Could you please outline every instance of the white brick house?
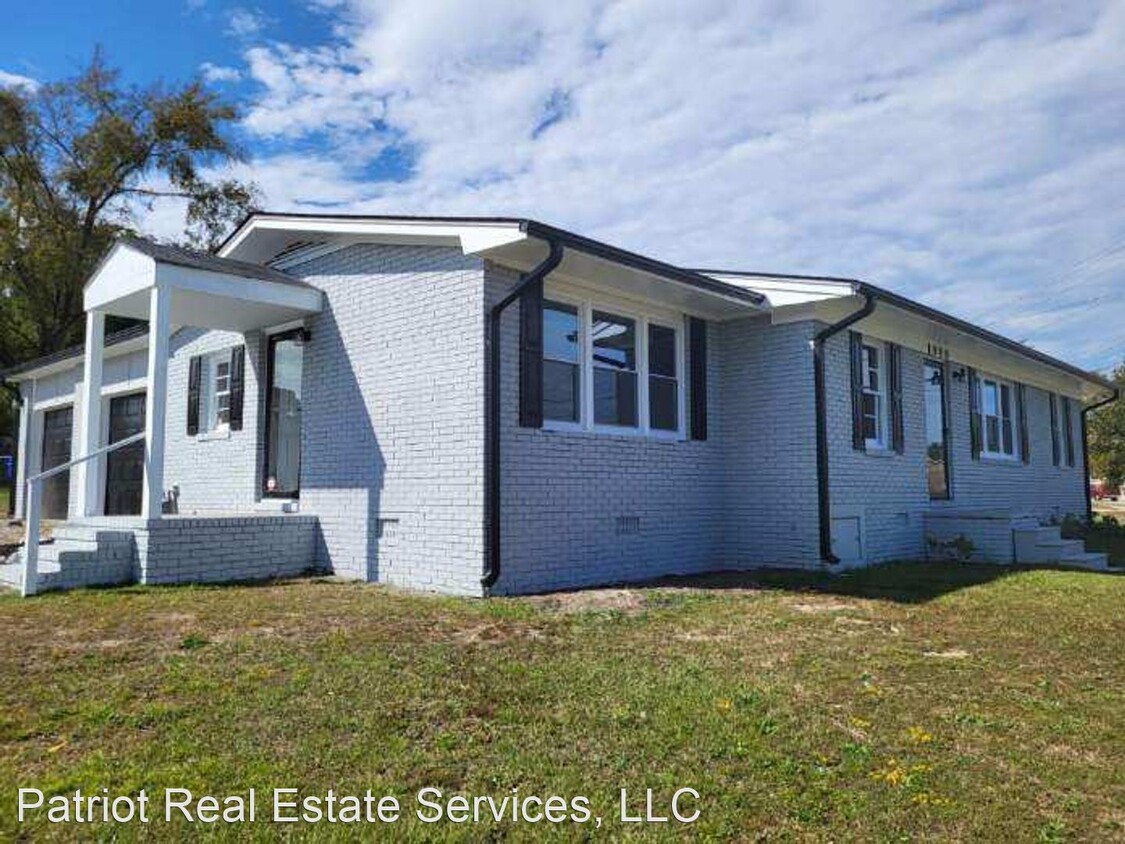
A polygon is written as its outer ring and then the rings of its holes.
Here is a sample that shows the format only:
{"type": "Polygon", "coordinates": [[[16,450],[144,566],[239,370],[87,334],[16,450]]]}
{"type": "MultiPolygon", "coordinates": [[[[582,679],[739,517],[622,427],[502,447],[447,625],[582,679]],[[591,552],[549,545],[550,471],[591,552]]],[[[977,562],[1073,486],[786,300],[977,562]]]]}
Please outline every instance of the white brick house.
{"type": "Polygon", "coordinates": [[[718,569],[784,565],[826,569],[955,553],[981,560],[1105,565],[1043,524],[1067,514],[1086,516],[1085,410],[1116,395],[1105,379],[871,285],[852,280],[683,269],[522,219],[315,216],[260,213],[250,216],[212,257],[127,238],[113,248],[86,287],[86,347],[28,363],[4,375],[23,395],[17,516],[55,518],[53,542],[25,547],[0,569],[0,579],[31,591],[100,582],[227,580],[318,571],[459,594],[519,593],[718,569]],[[145,319],[145,327],[105,336],[106,315],[145,319]]]}

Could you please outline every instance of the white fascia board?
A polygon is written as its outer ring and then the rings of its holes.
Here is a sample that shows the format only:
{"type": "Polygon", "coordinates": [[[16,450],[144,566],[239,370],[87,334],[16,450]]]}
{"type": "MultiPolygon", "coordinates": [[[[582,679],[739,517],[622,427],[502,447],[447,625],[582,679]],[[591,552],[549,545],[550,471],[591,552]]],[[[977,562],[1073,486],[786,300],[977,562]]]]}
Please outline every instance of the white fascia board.
{"type": "Polygon", "coordinates": [[[252,219],[218,252],[220,257],[237,257],[253,234],[260,232],[279,232],[290,231],[351,241],[367,239],[391,243],[431,243],[438,245],[459,246],[465,254],[472,254],[526,238],[517,222],[482,221],[478,222],[398,219],[367,220],[341,218],[269,217],[252,219]]]}
{"type": "Polygon", "coordinates": [[[854,292],[854,285],[849,282],[841,280],[788,278],[740,274],[706,273],[717,280],[760,293],[774,306],[786,306],[849,296],[854,292]]]}
{"type": "Polygon", "coordinates": [[[86,311],[94,310],[154,286],[156,282],[156,263],[154,259],[122,242],[117,242],[84,287],[83,306],[86,311]]]}
{"type": "Polygon", "coordinates": [[[175,290],[184,290],[216,296],[216,307],[222,307],[221,299],[228,298],[288,308],[309,313],[319,312],[323,306],[323,295],[321,291],[309,287],[277,283],[176,265],[159,263],[157,269],[157,285],[175,290]]]}
{"type": "MultiPolygon", "coordinates": [[[[885,302],[879,302],[873,314],[854,325],[851,329],[881,340],[896,343],[925,355],[943,359],[1046,391],[1068,396],[1083,401],[1091,401],[1105,393],[1105,388],[1070,371],[947,324],[885,302]]],[[[774,324],[813,320],[829,325],[839,321],[862,306],[862,299],[858,295],[849,299],[829,300],[774,309],[770,315],[774,324]]]]}

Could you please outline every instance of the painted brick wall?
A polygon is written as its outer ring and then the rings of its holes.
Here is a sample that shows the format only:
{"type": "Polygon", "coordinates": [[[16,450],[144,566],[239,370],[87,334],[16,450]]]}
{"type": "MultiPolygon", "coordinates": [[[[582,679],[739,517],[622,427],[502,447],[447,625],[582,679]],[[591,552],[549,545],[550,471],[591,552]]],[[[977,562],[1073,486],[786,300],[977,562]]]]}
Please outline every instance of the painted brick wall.
{"type": "MultiPolygon", "coordinates": [[[[525,592],[650,578],[669,573],[686,573],[714,567],[722,555],[722,464],[716,432],[721,412],[717,367],[712,367],[708,388],[711,437],[706,442],[670,441],[634,436],[523,429],[518,427],[518,303],[504,312],[502,361],[502,572],[495,593],[525,592]],[[635,532],[618,524],[618,518],[637,519],[635,532]]],[[[486,267],[488,307],[514,284],[515,273],[490,265],[486,267]]]]}
{"type": "MultiPolygon", "coordinates": [[[[1073,467],[1052,466],[1048,394],[1035,388],[1027,387],[1027,413],[1031,451],[1030,464],[972,460],[969,436],[969,398],[967,381],[949,379],[950,405],[952,501],[930,502],[924,471],[925,441],[923,414],[922,353],[911,349],[903,349],[904,454],[876,455],[854,450],[851,443],[851,406],[847,332],[831,337],[827,350],[827,367],[831,496],[834,515],[858,513],[862,518],[864,555],[867,561],[922,558],[925,554],[925,513],[932,508],[1006,508],[1014,514],[1030,514],[1042,520],[1067,513],[1083,514],[1085,509],[1079,413],[1073,413],[1076,461],[1073,467]]],[[[950,373],[960,367],[954,362],[948,366],[950,373]]]]}
{"type": "Polygon", "coordinates": [[[261,422],[264,398],[259,385],[265,382],[264,338],[256,332],[245,335],[229,332],[188,328],[177,332],[170,343],[171,353],[168,369],[168,395],[164,484],[166,491],[179,487],[179,510],[181,514],[248,511],[259,499],[261,468],[260,452],[262,432],[261,422]],[[188,380],[191,357],[230,349],[245,344],[246,348],[244,411],[244,425],[241,431],[215,432],[206,430],[206,421],[201,414],[200,433],[192,437],[186,433],[188,380]]]}
{"type": "Polygon", "coordinates": [[[461,594],[479,594],[483,564],[484,436],[483,274],[481,262],[450,248],[363,245],[352,246],[289,270],[326,292],[325,311],[308,321],[312,336],[304,360],[301,511],[319,517],[320,537],[319,560],[340,575],[461,594]]]}
{"type": "Polygon", "coordinates": [[[721,400],[717,427],[722,450],[724,535],[723,559],[730,565],[817,566],[818,558],[815,428],[812,356],[809,344],[814,330],[811,322],[773,326],[765,315],[718,325],[718,362],[721,400]]]}
{"type": "Polygon", "coordinates": [[[136,543],[135,576],[138,582],[148,585],[199,582],[217,582],[291,576],[310,572],[316,565],[316,518],[303,515],[263,515],[201,518],[177,517],[148,522],[147,527],[134,529],[136,543]]]}

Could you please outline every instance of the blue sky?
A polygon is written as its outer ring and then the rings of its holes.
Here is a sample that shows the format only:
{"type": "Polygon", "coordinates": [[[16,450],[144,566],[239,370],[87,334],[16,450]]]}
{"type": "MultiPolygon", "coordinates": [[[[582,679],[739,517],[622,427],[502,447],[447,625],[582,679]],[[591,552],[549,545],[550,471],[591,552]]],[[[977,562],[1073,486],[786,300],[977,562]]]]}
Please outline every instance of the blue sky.
{"type": "MultiPolygon", "coordinates": [[[[1089,367],[1106,368],[1125,357],[1125,2],[848,2],[575,0],[565,3],[429,0],[309,0],[303,3],[222,3],[214,0],[161,3],[39,3],[10,8],[0,38],[0,81],[57,79],[81,66],[97,42],[132,81],[202,75],[244,108],[237,131],[252,159],[234,172],[259,184],[270,209],[528,215],[685,265],[858,276],[897,290],[1089,367]]],[[[174,235],[183,209],[164,203],[142,219],[142,227],[157,235],[174,235]]]]}

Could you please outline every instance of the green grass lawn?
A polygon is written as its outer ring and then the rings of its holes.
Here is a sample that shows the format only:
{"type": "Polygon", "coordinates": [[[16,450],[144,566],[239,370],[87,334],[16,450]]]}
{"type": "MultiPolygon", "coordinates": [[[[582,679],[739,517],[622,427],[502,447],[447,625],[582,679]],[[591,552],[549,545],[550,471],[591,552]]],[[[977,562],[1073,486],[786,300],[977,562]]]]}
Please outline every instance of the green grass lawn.
{"type": "MultiPolygon", "coordinates": [[[[622,825],[617,818],[618,789],[654,789],[658,807],[681,785],[699,790],[701,817],[688,831],[701,836],[805,840],[1104,840],[1125,838],[1125,576],[921,564],[880,568],[839,580],[779,575],[755,580],[730,576],[645,589],[598,591],[537,599],[455,600],[326,581],[215,588],[132,588],[0,600],[0,837],[177,839],[184,824],[98,828],[15,823],[16,788],[23,786],[58,793],[105,786],[115,794],[177,786],[215,795],[279,787],[397,795],[405,811],[393,832],[421,838],[682,836],[677,825],[622,825]],[[605,825],[425,825],[414,819],[413,793],[426,786],[473,795],[585,795],[605,825]]],[[[304,832],[322,840],[355,837],[355,826],[278,827],[263,820],[253,825],[208,827],[213,837],[246,839],[304,832]]]]}

